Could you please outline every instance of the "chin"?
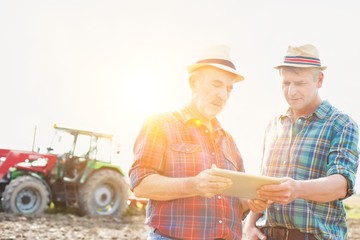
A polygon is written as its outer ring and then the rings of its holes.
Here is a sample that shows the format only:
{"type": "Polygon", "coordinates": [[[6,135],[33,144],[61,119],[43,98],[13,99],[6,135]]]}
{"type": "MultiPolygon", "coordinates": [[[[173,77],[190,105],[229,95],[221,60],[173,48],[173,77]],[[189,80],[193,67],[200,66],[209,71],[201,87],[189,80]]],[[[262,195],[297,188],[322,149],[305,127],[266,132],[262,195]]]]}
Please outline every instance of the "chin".
{"type": "Polygon", "coordinates": [[[293,101],[288,101],[288,103],[289,107],[295,110],[296,110],[300,108],[301,108],[300,104],[298,104],[293,101]]]}
{"type": "Polygon", "coordinates": [[[215,118],[219,115],[220,111],[208,111],[206,115],[206,118],[211,120],[211,119],[215,118]]]}

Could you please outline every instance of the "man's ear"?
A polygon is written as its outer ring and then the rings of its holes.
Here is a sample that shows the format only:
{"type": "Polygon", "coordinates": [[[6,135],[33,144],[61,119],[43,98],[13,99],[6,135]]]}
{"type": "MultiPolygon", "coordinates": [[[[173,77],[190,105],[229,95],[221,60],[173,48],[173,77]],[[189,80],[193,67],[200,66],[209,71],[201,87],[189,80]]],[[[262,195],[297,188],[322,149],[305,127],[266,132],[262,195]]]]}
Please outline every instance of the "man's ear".
{"type": "Polygon", "coordinates": [[[317,87],[320,88],[322,87],[324,76],[323,72],[320,72],[318,76],[317,87]]]}
{"type": "Polygon", "coordinates": [[[194,73],[190,75],[189,78],[189,84],[192,90],[196,89],[196,87],[198,83],[198,78],[199,80],[198,76],[199,78],[198,74],[194,73]]]}

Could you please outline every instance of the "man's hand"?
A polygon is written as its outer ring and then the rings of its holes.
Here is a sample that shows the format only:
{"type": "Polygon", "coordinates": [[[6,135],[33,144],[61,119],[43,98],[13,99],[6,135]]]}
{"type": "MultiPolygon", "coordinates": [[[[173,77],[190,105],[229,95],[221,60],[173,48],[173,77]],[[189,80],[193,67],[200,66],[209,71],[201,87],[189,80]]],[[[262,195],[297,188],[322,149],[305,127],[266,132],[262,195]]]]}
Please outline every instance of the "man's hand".
{"type": "Polygon", "coordinates": [[[277,203],[283,204],[287,204],[293,201],[297,198],[298,198],[299,188],[299,182],[291,178],[282,178],[282,182],[280,184],[276,185],[265,185],[260,188],[257,192],[257,193],[260,198],[267,199],[277,203]]]}
{"type": "Polygon", "coordinates": [[[258,192],[259,197],[271,200],[277,203],[283,204],[287,204],[299,198],[313,201],[324,202],[328,202],[340,199],[346,197],[347,191],[347,180],[343,175],[339,174],[335,174],[317,179],[301,180],[295,180],[289,177],[281,178],[281,183],[278,185],[266,185],[261,187],[258,192]]]}
{"type": "Polygon", "coordinates": [[[259,240],[257,239],[263,240],[267,239],[265,234],[262,233],[256,226],[256,221],[263,215],[260,213],[250,212],[245,222],[244,231],[244,232],[246,236],[245,240],[259,240]]]}
{"type": "Polygon", "coordinates": [[[246,200],[248,207],[252,212],[259,213],[263,212],[264,210],[270,206],[273,202],[274,201],[268,200],[262,200],[256,199],[252,200],[248,199],[249,200],[246,200]]]}
{"type": "Polygon", "coordinates": [[[233,184],[231,180],[231,179],[223,177],[217,176],[211,174],[211,169],[208,169],[201,172],[196,176],[193,178],[194,188],[195,192],[196,191],[197,195],[206,197],[210,198],[217,194],[219,194],[223,191],[228,188],[233,184]]]}
{"type": "Polygon", "coordinates": [[[251,211],[245,224],[244,231],[246,235],[246,239],[249,240],[256,240],[260,239],[262,240],[266,240],[266,236],[257,228],[255,223],[257,219],[261,216],[261,214],[265,209],[269,207],[269,205],[273,203],[272,201],[268,200],[260,200],[258,199],[250,200],[249,199],[245,201],[248,207],[251,211]],[[256,216],[258,217],[253,217],[256,216]]]}
{"type": "Polygon", "coordinates": [[[261,240],[265,240],[267,239],[265,234],[262,233],[255,225],[256,224],[249,224],[249,222],[248,220],[245,224],[244,231],[246,236],[246,240],[256,240],[260,239],[261,240]]]}

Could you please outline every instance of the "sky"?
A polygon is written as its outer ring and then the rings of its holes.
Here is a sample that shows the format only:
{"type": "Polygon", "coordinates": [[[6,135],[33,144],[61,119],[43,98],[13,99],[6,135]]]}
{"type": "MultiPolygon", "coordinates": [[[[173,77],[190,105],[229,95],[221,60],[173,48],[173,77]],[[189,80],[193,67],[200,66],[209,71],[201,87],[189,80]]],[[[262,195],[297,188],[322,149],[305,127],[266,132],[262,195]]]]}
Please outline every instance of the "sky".
{"type": "Polygon", "coordinates": [[[0,148],[31,150],[36,128],[35,147],[44,153],[52,138],[54,122],[60,126],[114,134],[121,147],[119,165],[127,172],[132,162],[132,150],[134,141],[146,117],[152,114],[179,109],[188,103],[191,97],[186,67],[196,61],[205,48],[214,44],[225,44],[231,47],[231,56],[239,72],[245,77],[245,81],[235,84],[230,98],[219,118],[222,125],[234,138],[243,157],[246,171],[257,174],[261,163],[263,134],[268,121],[274,116],[286,110],[287,106],[281,92],[281,87],[277,71],[273,68],[284,55],[289,45],[312,44],[318,48],[322,64],[328,67],[320,94],[325,99],[360,123],[359,96],[360,80],[358,76],[360,49],[360,5],[357,0],[305,0],[301,1],[285,0],[224,0],[220,1],[210,0],[136,0],[132,1],[112,0],[0,0],[0,104],[1,108],[0,133],[0,148]]]}

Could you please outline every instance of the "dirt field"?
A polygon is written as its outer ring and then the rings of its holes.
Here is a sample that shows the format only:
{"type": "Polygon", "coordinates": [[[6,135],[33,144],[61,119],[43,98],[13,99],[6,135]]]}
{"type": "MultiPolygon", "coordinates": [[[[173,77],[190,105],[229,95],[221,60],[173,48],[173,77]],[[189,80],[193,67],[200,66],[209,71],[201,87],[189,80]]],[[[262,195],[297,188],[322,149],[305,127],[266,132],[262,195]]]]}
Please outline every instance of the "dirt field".
{"type": "Polygon", "coordinates": [[[123,219],[109,218],[101,218],[81,217],[71,214],[46,214],[36,217],[28,217],[11,215],[11,214],[0,213],[0,239],[3,240],[21,240],[25,239],[34,240],[67,240],[71,239],[96,240],[106,239],[107,240],[127,239],[136,240],[146,239],[147,233],[147,227],[143,224],[144,220],[144,216],[123,217],[123,219]]]}
{"type": "Polygon", "coordinates": [[[360,240],[360,219],[350,219],[348,220],[349,232],[349,240],[360,240]]]}
{"type": "MultiPolygon", "coordinates": [[[[22,240],[26,239],[33,240],[67,240],[71,239],[94,240],[145,240],[147,235],[147,227],[143,225],[144,216],[140,216],[126,217],[122,219],[108,218],[97,218],[81,217],[70,214],[44,214],[43,216],[33,217],[15,216],[10,214],[0,213],[0,240],[22,240]]],[[[349,220],[349,224],[350,230],[348,240],[360,240],[360,220],[349,220]]]]}
{"type": "MultiPolygon", "coordinates": [[[[144,215],[125,217],[121,219],[115,218],[105,218],[83,217],[74,214],[54,213],[50,213],[32,217],[18,216],[1,212],[0,215],[0,240],[8,240],[12,239],[21,240],[27,239],[32,240],[66,240],[70,239],[97,240],[145,240],[147,235],[148,228],[143,224],[144,220],[144,215]]],[[[349,229],[349,240],[360,240],[360,219],[348,219],[349,229]]],[[[357,204],[357,201],[351,200],[351,204],[357,204]]]]}

